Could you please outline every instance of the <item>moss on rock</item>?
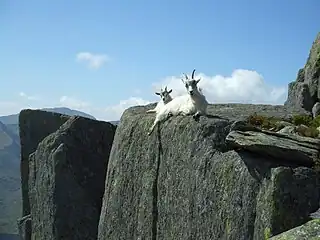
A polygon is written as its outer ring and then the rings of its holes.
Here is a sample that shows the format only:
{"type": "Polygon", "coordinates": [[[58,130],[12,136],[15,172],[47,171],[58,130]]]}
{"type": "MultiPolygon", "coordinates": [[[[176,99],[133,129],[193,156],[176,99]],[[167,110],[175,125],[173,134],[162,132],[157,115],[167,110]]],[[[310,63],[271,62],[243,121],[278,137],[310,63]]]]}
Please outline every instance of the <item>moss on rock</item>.
{"type": "Polygon", "coordinates": [[[320,219],[316,219],[308,222],[302,225],[285,232],[270,238],[270,240],[300,240],[304,239],[313,240],[319,240],[320,238],[320,219]]]}

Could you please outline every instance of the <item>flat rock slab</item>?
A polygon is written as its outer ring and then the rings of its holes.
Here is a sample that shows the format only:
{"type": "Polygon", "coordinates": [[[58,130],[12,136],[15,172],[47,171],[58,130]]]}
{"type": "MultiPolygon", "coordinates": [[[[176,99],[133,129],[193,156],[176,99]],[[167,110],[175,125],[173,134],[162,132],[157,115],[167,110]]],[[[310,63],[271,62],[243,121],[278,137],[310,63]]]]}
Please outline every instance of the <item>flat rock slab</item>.
{"type": "Polygon", "coordinates": [[[305,166],[312,166],[314,162],[319,156],[320,144],[320,140],[306,137],[277,133],[269,131],[231,131],[226,138],[226,142],[232,147],[236,149],[243,149],[263,155],[289,162],[295,162],[301,164],[305,166]]]}

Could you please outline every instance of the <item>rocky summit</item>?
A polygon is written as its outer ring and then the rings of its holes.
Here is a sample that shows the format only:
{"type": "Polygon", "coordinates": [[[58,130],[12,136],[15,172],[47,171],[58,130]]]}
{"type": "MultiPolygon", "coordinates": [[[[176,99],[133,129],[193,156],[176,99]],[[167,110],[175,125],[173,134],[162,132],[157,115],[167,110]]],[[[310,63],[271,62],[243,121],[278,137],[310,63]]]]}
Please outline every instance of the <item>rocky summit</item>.
{"type": "Polygon", "coordinates": [[[208,115],[195,119],[191,116],[172,116],[148,136],[148,130],[154,119],[154,114],[145,113],[156,104],[131,107],[124,112],[118,125],[83,117],[68,117],[64,115],[36,110],[23,110],[19,117],[21,148],[21,168],[23,207],[22,219],[17,220],[21,239],[44,240],[174,240],[178,239],[215,240],[225,239],[232,240],[285,240],[320,239],[320,134],[319,129],[320,117],[313,114],[314,107],[319,98],[314,87],[318,55],[313,55],[318,46],[315,42],[307,65],[299,73],[299,80],[292,84],[286,104],[282,106],[239,104],[212,104],[208,106],[208,115]]]}
{"type": "Polygon", "coordinates": [[[198,122],[191,117],[174,117],[165,122],[150,138],[147,133],[154,117],[144,113],[153,106],[129,108],[124,113],[118,126],[110,156],[103,203],[99,225],[98,240],[115,239],[230,239],[238,240],[264,239],[265,235],[273,236],[304,223],[309,219],[309,214],[319,208],[320,175],[312,168],[320,142],[314,139],[308,144],[304,138],[294,137],[283,134],[269,134],[258,131],[247,131],[239,122],[254,112],[262,112],[266,115],[276,115],[285,119],[292,114],[285,107],[257,105],[209,105],[209,116],[200,118],[198,122]],[[297,142],[292,148],[299,145],[299,140],[301,144],[300,149],[292,149],[291,143],[297,142]],[[248,111],[241,111],[244,107],[248,111]],[[297,161],[300,155],[302,160],[297,161]]]}

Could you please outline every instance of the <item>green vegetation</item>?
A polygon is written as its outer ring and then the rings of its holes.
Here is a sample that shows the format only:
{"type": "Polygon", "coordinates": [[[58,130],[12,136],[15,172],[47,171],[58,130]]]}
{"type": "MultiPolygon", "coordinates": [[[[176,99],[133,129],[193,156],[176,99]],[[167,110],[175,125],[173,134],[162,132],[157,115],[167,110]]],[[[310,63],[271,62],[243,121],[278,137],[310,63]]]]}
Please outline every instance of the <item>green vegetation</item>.
{"type": "MultiPolygon", "coordinates": [[[[264,130],[278,131],[286,126],[293,126],[296,133],[302,136],[314,138],[320,138],[319,134],[320,134],[319,130],[317,129],[320,125],[320,115],[313,120],[311,116],[305,115],[296,115],[289,119],[283,119],[272,117],[268,117],[255,113],[248,117],[247,121],[249,124],[264,130]]],[[[314,163],[314,169],[320,172],[320,159],[317,159],[314,163]]]]}
{"type": "Polygon", "coordinates": [[[308,137],[317,138],[319,137],[319,132],[317,129],[320,125],[320,116],[319,116],[314,119],[312,119],[312,117],[308,115],[295,115],[290,119],[284,119],[273,117],[269,117],[261,115],[260,116],[256,113],[250,115],[247,120],[249,124],[260,128],[265,130],[278,131],[284,127],[287,126],[291,126],[289,125],[295,126],[295,130],[299,135],[308,137]]]}
{"type": "Polygon", "coordinates": [[[259,127],[263,129],[270,130],[276,128],[274,129],[278,129],[279,128],[278,123],[283,120],[279,118],[273,117],[268,117],[260,115],[257,114],[257,113],[253,113],[255,114],[249,116],[247,120],[249,124],[254,126],[259,127]]]}

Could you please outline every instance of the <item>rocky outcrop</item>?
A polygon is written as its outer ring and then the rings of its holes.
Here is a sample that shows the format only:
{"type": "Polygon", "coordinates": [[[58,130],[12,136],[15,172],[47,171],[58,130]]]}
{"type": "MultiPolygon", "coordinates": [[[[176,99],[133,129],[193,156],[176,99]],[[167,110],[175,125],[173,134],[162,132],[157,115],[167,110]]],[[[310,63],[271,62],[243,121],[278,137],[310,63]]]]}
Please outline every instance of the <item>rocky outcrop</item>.
{"type": "MultiPolygon", "coordinates": [[[[126,110],[117,129],[109,160],[104,196],[99,225],[98,240],[115,239],[200,239],[260,240],[283,232],[307,222],[310,214],[319,208],[320,193],[320,178],[318,173],[310,167],[316,151],[311,145],[312,141],[301,146],[302,151],[301,156],[305,157],[304,165],[283,156],[286,150],[291,154],[290,143],[286,145],[280,134],[261,136],[261,132],[251,133],[250,140],[244,137],[246,131],[254,131],[254,128],[245,126],[240,122],[255,112],[287,119],[295,113],[282,106],[235,104],[209,105],[209,116],[200,118],[198,122],[189,117],[172,117],[150,136],[146,134],[155,116],[145,114],[145,110],[152,109],[153,105],[145,107],[134,107],[126,110]],[[266,154],[267,149],[275,150],[280,154],[266,154]],[[278,147],[274,141],[282,142],[278,147]],[[261,141],[259,146],[253,143],[261,141]],[[265,137],[269,141],[262,141],[265,137]],[[239,125],[234,120],[238,120],[239,125]]],[[[288,141],[297,145],[299,140],[288,137],[288,141]]]]}
{"type": "Polygon", "coordinates": [[[314,41],[310,51],[309,56],[305,65],[304,68],[300,69],[298,72],[296,81],[289,84],[288,89],[288,98],[284,105],[289,106],[296,108],[304,109],[309,112],[311,112],[313,107],[315,103],[319,101],[320,97],[320,88],[319,84],[320,76],[320,32],[314,41]]]}
{"type": "Polygon", "coordinates": [[[110,152],[115,130],[115,126],[110,123],[88,119],[80,117],[72,117],[55,132],[46,137],[38,146],[35,152],[30,155],[29,160],[29,193],[32,224],[32,239],[36,240],[40,239],[57,240],[66,239],[70,240],[75,239],[80,239],[93,240],[97,239],[97,231],[102,201],[106,171],[110,152]]]}
{"type": "Polygon", "coordinates": [[[272,240],[315,240],[320,239],[320,219],[316,219],[318,220],[312,220],[302,225],[283,233],[273,237],[269,239],[272,240]]]}
{"type": "Polygon", "coordinates": [[[19,115],[19,130],[21,150],[21,163],[20,167],[21,175],[23,207],[22,208],[22,216],[30,215],[30,207],[28,189],[29,167],[29,155],[35,151],[39,143],[47,136],[55,131],[64,123],[69,119],[69,116],[64,115],[56,113],[49,112],[38,110],[33,110],[27,109],[21,111],[19,115]]]}
{"type": "Polygon", "coordinates": [[[20,113],[21,159],[21,167],[23,202],[23,217],[18,222],[20,237],[24,239],[96,239],[102,198],[104,190],[104,182],[109,155],[116,127],[112,124],[81,117],[71,117],[56,113],[47,112],[39,110],[24,110],[20,113]]]}
{"type": "Polygon", "coordinates": [[[289,134],[285,134],[261,130],[263,131],[232,131],[227,135],[226,140],[228,144],[236,149],[244,149],[248,151],[264,155],[276,159],[281,159],[281,161],[285,161],[294,163],[295,162],[304,166],[313,166],[317,159],[319,159],[320,144],[320,140],[316,139],[289,134]]]}

